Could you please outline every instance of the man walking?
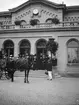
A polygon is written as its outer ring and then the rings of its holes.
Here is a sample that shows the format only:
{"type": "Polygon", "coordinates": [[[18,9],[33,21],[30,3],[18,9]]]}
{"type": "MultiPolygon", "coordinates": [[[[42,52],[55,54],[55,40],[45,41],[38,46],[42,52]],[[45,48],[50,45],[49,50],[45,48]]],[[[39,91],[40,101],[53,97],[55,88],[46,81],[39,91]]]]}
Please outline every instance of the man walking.
{"type": "Polygon", "coordinates": [[[48,57],[47,62],[47,66],[48,76],[48,80],[52,80],[52,61],[51,57],[48,57]]]}

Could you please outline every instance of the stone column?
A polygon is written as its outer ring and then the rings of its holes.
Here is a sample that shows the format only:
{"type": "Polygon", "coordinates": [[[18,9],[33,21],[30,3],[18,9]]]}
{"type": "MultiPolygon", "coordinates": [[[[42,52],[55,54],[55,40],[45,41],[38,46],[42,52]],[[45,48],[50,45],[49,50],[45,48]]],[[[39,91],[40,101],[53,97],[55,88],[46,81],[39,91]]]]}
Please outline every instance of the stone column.
{"type": "Polygon", "coordinates": [[[67,52],[66,54],[67,51],[65,41],[64,39],[63,41],[59,42],[58,57],[58,69],[61,73],[65,73],[66,71],[67,59],[67,52]]]}
{"type": "Polygon", "coordinates": [[[33,56],[36,52],[35,40],[31,40],[31,54],[33,54],[33,56]]]}
{"type": "Polygon", "coordinates": [[[18,41],[15,41],[14,50],[14,57],[18,57],[19,51],[18,41]]]}

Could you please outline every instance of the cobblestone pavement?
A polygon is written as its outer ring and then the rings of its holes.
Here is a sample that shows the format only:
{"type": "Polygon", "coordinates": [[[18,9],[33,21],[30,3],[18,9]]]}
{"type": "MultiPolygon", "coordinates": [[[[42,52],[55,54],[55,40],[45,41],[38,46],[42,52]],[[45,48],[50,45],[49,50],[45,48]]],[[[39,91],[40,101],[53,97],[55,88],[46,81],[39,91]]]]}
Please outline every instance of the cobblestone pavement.
{"type": "Polygon", "coordinates": [[[9,80],[0,80],[0,105],[75,105],[79,105],[79,104],[77,104],[79,99],[79,78],[66,78],[64,77],[56,78],[51,81],[47,80],[47,78],[35,78],[29,77],[30,84],[29,82],[29,84],[25,83],[24,82],[24,78],[22,77],[15,77],[14,79],[15,81],[13,83],[9,80]]]}

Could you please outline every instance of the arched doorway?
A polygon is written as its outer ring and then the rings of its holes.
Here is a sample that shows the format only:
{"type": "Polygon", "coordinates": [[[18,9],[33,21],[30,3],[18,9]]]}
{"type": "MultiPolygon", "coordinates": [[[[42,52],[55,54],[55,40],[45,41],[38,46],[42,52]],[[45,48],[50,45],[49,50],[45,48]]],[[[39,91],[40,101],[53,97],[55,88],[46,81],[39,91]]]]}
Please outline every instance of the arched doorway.
{"type": "Polygon", "coordinates": [[[9,40],[6,40],[3,45],[4,47],[4,52],[8,58],[11,54],[11,56],[14,56],[14,45],[13,41],[9,40]]]}
{"type": "Polygon", "coordinates": [[[43,61],[44,60],[47,53],[46,49],[46,45],[47,41],[44,39],[39,39],[36,43],[36,50],[37,62],[37,69],[41,69],[41,70],[45,69],[45,67],[43,61]]]}
{"type": "Polygon", "coordinates": [[[21,41],[20,44],[19,48],[20,52],[21,57],[22,56],[25,55],[30,54],[30,42],[27,40],[25,39],[21,41]]]}

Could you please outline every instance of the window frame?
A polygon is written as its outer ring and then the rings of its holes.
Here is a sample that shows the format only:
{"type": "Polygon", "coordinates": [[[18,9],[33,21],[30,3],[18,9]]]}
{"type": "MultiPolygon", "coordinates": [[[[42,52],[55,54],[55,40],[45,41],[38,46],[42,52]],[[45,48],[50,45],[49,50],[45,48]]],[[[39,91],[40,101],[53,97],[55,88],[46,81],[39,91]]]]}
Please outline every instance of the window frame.
{"type": "MultiPolygon", "coordinates": [[[[78,63],[72,63],[74,62],[69,63],[68,60],[69,62],[68,58],[69,60],[68,55],[68,48],[77,48],[78,50],[79,51],[79,41],[77,39],[73,38],[73,39],[68,40],[67,45],[67,65],[70,66],[79,66],[79,62],[78,60],[78,63]],[[68,47],[68,44],[73,41],[74,41],[78,44],[78,47],[68,47]]],[[[78,55],[79,53],[78,51],[78,55]]],[[[79,60],[79,56],[78,59],[79,60]]]]}

